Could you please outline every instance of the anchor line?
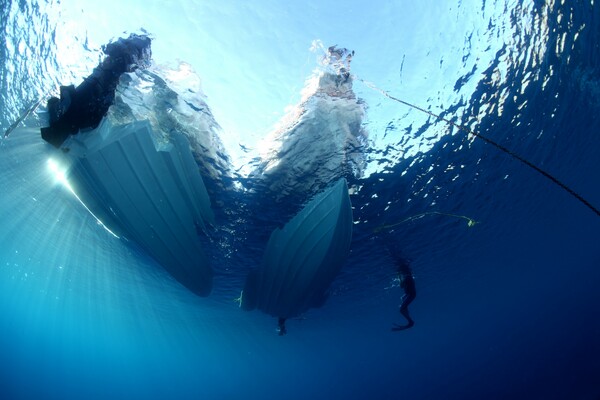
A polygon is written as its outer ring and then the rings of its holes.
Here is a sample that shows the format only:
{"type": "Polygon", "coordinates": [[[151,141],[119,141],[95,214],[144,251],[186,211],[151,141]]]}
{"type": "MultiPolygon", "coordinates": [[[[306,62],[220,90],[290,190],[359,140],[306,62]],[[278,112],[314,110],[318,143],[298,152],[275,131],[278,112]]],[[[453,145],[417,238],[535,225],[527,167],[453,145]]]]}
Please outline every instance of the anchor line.
{"type": "Polygon", "coordinates": [[[448,119],[441,116],[416,105],[391,95],[387,92],[377,87],[373,84],[357,77],[354,78],[363,83],[368,87],[380,93],[386,97],[392,100],[417,110],[446,123],[480,139],[521,162],[525,165],[536,171],[557,185],[579,201],[600,217],[600,210],[594,206],[588,201],[568,186],[546,171],[519,155],[513,152],[504,146],[485,136],[463,125],[458,124],[448,119]]]}

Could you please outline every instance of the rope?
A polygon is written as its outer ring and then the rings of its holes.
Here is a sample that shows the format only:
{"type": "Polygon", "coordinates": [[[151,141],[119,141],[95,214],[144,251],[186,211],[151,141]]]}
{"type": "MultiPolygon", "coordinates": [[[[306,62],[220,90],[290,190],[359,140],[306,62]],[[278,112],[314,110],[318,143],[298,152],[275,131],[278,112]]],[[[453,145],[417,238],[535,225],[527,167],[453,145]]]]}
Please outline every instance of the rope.
{"type": "Polygon", "coordinates": [[[392,100],[422,112],[439,120],[443,121],[480,139],[512,157],[527,166],[536,171],[557,185],[582,203],[600,217],[600,210],[592,205],[592,204],[568,186],[549,173],[500,144],[485,136],[472,130],[466,126],[458,124],[452,121],[418,106],[393,96],[387,92],[377,87],[373,84],[365,81],[360,78],[354,77],[368,87],[380,93],[386,97],[392,100]]]}
{"type": "Polygon", "coordinates": [[[430,212],[426,212],[416,215],[407,218],[399,222],[393,224],[385,225],[380,226],[374,229],[374,233],[378,233],[384,230],[388,230],[395,227],[408,222],[430,215],[438,215],[452,217],[456,218],[463,219],[467,222],[467,227],[473,227],[480,222],[473,220],[473,219],[463,215],[454,214],[446,213],[435,211],[430,212]]]}

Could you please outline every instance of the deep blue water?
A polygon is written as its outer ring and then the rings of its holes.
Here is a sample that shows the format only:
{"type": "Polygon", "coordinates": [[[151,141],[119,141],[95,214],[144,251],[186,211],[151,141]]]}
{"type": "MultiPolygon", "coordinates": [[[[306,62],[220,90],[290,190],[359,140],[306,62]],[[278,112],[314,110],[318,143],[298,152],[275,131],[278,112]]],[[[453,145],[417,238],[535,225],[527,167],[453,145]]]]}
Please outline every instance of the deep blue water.
{"type": "MultiPolygon", "coordinates": [[[[365,127],[373,139],[366,151],[370,173],[350,179],[355,222],[351,252],[326,305],[288,323],[288,336],[277,337],[274,319],[259,312],[243,313],[235,302],[247,272],[259,262],[271,227],[284,222],[308,194],[302,193],[278,207],[242,173],[235,179],[254,191],[234,190],[221,194],[216,210],[221,224],[212,254],[217,268],[213,294],[207,298],[194,297],[137,248],[111,237],[48,175],[45,163],[54,150],[39,138],[39,119],[34,115],[0,143],[0,390],[3,398],[196,398],[499,399],[600,399],[600,268],[600,218],[596,213],[542,175],[493,146],[386,97],[357,81],[354,88],[369,106],[365,127]],[[411,261],[419,295],[410,307],[416,326],[403,332],[390,332],[391,323],[402,321],[397,308],[401,295],[389,250],[411,261]],[[471,227],[461,215],[479,222],[471,227]]],[[[468,4],[446,2],[447,20],[421,9],[414,17],[427,26],[401,49],[391,33],[394,23],[383,33],[365,28],[364,39],[318,31],[323,40],[356,40],[344,46],[358,46],[353,71],[365,81],[374,81],[391,95],[412,102],[483,135],[550,173],[598,209],[600,205],[600,7],[592,1],[483,3],[468,4]],[[469,36],[456,36],[446,25],[474,24],[469,36]],[[439,56],[435,41],[459,44],[439,56]],[[432,39],[423,34],[439,23],[446,29],[432,39]],[[361,67],[360,47],[365,55],[381,52],[381,64],[366,56],[361,67]],[[423,41],[423,58],[411,47],[423,41]]],[[[81,65],[80,79],[98,60],[77,40],[71,47],[92,60],[54,60],[60,45],[42,41],[15,53],[12,39],[21,31],[39,39],[58,24],[49,13],[60,5],[4,1],[0,13],[4,47],[1,52],[2,132],[48,87],[67,78],[57,65],[81,65]],[[36,27],[17,32],[11,26],[36,27]]],[[[313,5],[310,30],[329,6],[313,5]]],[[[381,13],[401,17],[395,4],[381,2],[381,13]]],[[[260,86],[255,75],[248,72],[250,85],[260,86]]],[[[373,18],[378,12],[370,7],[364,18],[373,18]]]]}

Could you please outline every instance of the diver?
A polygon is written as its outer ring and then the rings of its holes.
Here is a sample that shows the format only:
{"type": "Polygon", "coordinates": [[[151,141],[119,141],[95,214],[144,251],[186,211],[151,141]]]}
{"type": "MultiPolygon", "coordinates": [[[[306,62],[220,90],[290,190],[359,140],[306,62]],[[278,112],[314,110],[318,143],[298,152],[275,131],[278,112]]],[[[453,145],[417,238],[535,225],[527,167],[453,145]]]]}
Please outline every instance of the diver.
{"type": "Polygon", "coordinates": [[[410,316],[408,308],[410,304],[416,297],[416,290],[414,278],[409,264],[404,260],[397,261],[397,271],[400,282],[400,287],[405,291],[399,308],[401,314],[408,320],[406,325],[393,324],[392,331],[399,331],[411,328],[414,324],[414,322],[410,316]]]}
{"type": "Polygon", "coordinates": [[[279,336],[282,336],[286,334],[287,332],[285,325],[286,319],[287,318],[279,317],[278,320],[278,332],[279,336]]]}

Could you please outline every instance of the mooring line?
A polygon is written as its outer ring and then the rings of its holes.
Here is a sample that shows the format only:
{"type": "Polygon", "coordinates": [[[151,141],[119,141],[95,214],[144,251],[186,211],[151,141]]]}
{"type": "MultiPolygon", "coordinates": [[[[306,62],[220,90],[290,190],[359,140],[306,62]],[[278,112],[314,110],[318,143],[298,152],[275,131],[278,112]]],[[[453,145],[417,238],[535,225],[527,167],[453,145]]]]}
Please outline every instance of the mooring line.
{"type": "Polygon", "coordinates": [[[368,87],[380,93],[386,97],[392,100],[422,112],[430,116],[447,123],[476,137],[481,139],[536,171],[560,187],[574,197],[599,216],[600,216],[600,210],[594,206],[588,201],[568,186],[549,173],[522,157],[502,145],[483,135],[474,131],[466,126],[458,124],[441,116],[416,105],[393,96],[373,84],[355,76],[355,79],[363,83],[368,87]]]}

